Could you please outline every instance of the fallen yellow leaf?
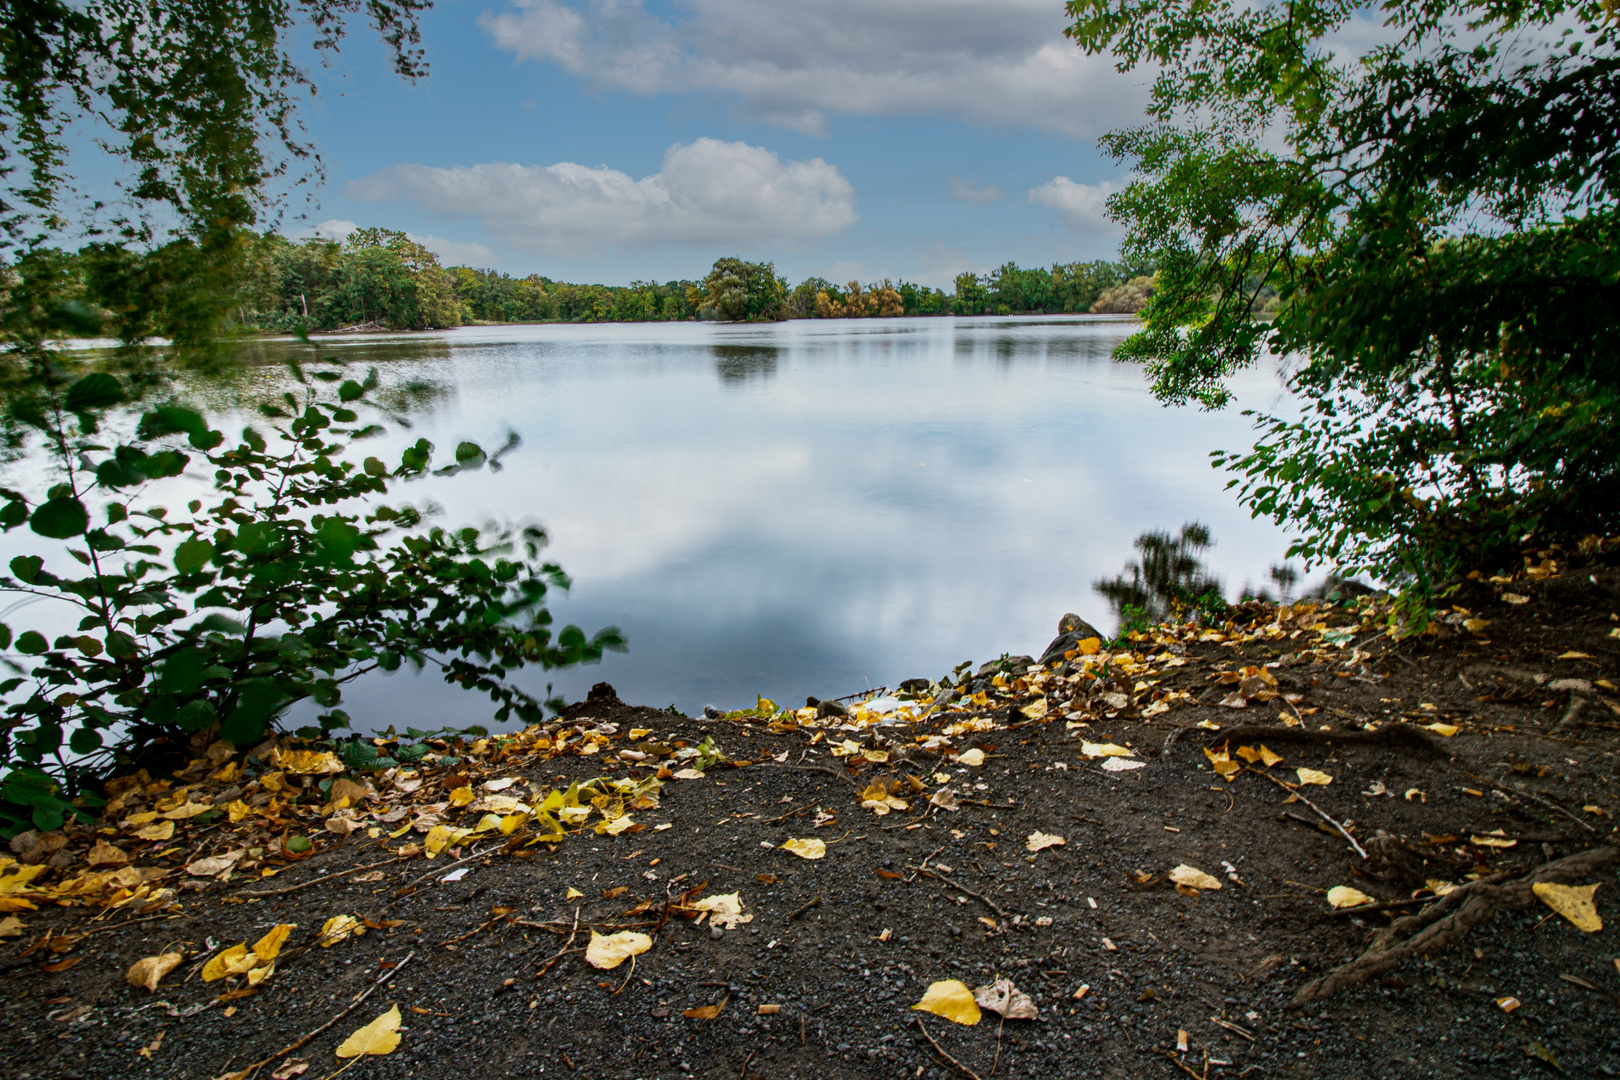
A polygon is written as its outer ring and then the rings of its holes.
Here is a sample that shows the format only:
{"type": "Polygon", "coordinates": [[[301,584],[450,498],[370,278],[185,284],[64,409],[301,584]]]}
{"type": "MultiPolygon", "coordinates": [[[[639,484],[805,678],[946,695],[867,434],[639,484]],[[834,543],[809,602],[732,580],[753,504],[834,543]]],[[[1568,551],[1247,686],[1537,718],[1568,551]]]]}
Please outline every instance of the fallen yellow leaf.
{"type": "Polygon", "coordinates": [[[176,952],[167,952],[156,956],[144,957],[131,966],[126,975],[126,980],[130,985],[144,987],[151,992],[155,992],[162,978],[183,962],[183,954],[176,952]]]}
{"type": "Polygon", "coordinates": [[[476,797],[470,785],[457,788],[450,792],[449,799],[451,805],[459,807],[469,805],[476,797]]]}
{"type": "Polygon", "coordinates": [[[204,983],[247,972],[258,963],[258,955],[249,952],[245,942],[231,947],[217,954],[206,963],[201,974],[204,983]]]}
{"type": "Polygon", "coordinates": [[[330,948],[350,936],[363,936],[366,928],[357,918],[347,913],[330,918],[323,924],[317,943],[324,948],[330,948]]]}
{"type": "Polygon", "coordinates": [[[585,959],[594,967],[605,970],[614,968],[630,957],[646,952],[652,947],[652,938],[645,934],[628,930],[609,935],[602,935],[593,930],[586,951],[585,959]]]}
{"type": "Polygon", "coordinates": [[[786,840],[781,846],[782,850],[788,851],[804,859],[813,860],[824,858],[826,852],[826,845],[824,841],[816,838],[795,839],[786,840]]]}
{"type": "Polygon", "coordinates": [[[1096,637],[1090,637],[1077,642],[1076,647],[1076,651],[1081,655],[1087,656],[1095,655],[1100,651],[1101,645],[1101,639],[1096,637]]]}
{"type": "Polygon", "coordinates": [[[1302,785],[1316,785],[1325,786],[1331,784],[1333,778],[1327,773],[1312,769],[1302,767],[1295,770],[1302,785]]]}
{"type": "Polygon", "coordinates": [[[366,1055],[387,1055],[398,1047],[401,1038],[399,1032],[401,1015],[397,1004],[372,1022],[354,1032],[336,1049],[336,1056],[341,1059],[354,1058],[366,1055]]]}
{"type": "Polygon", "coordinates": [[[1104,743],[1100,744],[1082,741],[1082,752],[1084,756],[1090,758],[1109,757],[1113,756],[1124,757],[1134,756],[1134,752],[1128,748],[1111,743],[1104,743]]]}
{"type": "Polygon", "coordinates": [[[1066,843],[1065,838],[1058,835],[1046,834],[1036,830],[1027,838],[1026,849],[1031,852],[1038,852],[1052,846],[1061,846],[1066,843]]]}
{"type": "Polygon", "coordinates": [[[288,774],[301,775],[335,775],[344,772],[344,764],[334,753],[303,750],[281,751],[280,760],[281,771],[288,774]]]}
{"type": "Polygon", "coordinates": [[[927,989],[922,999],[912,1006],[913,1010],[926,1011],[950,1020],[955,1023],[970,1026],[978,1023],[982,1014],[973,994],[965,984],[955,978],[932,983],[927,989]]]}
{"type": "Polygon", "coordinates": [[[1482,847],[1495,848],[1510,848],[1517,845],[1518,841],[1499,836],[1484,836],[1472,835],[1469,839],[1472,844],[1482,847]]]}
{"type": "Polygon", "coordinates": [[[172,838],[176,827],[174,821],[167,820],[138,829],[135,834],[137,838],[148,841],[164,841],[172,838]]]}
{"type": "Polygon", "coordinates": [[[985,760],[985,756],[982,750],[978,748],[972,748],[960,754],[956,759],[958,764],[974,767],[982,766],[985,760]]]}
{"type": "Polygon", "coordinates": [[[584,893],[574,887],[570,886],[567,890],[565,896],[565,900],[571,900],[583,897],[584,893]]]}
{"type": "Polygon", "coordinates": [[[1178,885],[1199,890],[1217,890],[1222,888],[1222,881],[1196,868],[1186,864],[1180,864],[1168,874],[1170,880],[1178,885]]]}
{"type": "Polygon", "coordinates": [[[1561,915],[1583,932],[1599,932],[1603,925],[1601,917],[1595,908],[1594,895],[1598,885],[1578,886],[1563,885],[1545,882],[1536,882],[1532,887],[1535,894],[1554,911],[1561,915]]]}
{"type": "Polygon", "coordinates": [[[1428,725],[1424,725],[1427,730],[1432,731],[1444,737],[1452,737],[1458,732],[1459,728],[1455,725],[1437,722],[1428,725]]]}
{"type": "Polygon", "coordinates": [[[1354,888],[1347,886],[1338,886],[1329,890],[1326,897],[1331,906],[1335,908],[1353,907],[1373,903],[1373,898],[1354,888]]]}
{"type": "Polygon", "coordinates": [[[266,962],[274,960],[278,956],[282,946],[296,924],[277,924],[257,942],[253,945],[253,951],[261,960],[266,962]]]}

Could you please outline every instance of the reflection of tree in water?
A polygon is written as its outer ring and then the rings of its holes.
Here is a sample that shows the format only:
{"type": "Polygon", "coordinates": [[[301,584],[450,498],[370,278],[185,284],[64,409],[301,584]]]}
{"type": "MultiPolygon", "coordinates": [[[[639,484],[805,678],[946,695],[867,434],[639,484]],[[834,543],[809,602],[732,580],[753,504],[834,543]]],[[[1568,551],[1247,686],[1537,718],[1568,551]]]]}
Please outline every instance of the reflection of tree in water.
{"type": "Polygon", "coordinates": [[[1163,620],[1183,608],[1200,607],[1212,600],[1224,606],[1221,581],[1209,573],[1201,557],[1213,544],[1209,528],[1201,523],[1191,522],[1183,525],[1177,536],[1163,531],[1147,531],[1138,536],[1133,545],[1140,553],[1138,561],[1126,565],[1123,572],[1112,579],[1097,581],[1094,586],[1122,619],[1163,620]]]}
{"type": "Polygon", "coordinates": [[[712,347],[716,362],[716,369],[722,381],[728,384],[742,383],[756,377],[767,379],[775,375],[779,349],[774,346],[740,345],[716,345],[712,347]]]}

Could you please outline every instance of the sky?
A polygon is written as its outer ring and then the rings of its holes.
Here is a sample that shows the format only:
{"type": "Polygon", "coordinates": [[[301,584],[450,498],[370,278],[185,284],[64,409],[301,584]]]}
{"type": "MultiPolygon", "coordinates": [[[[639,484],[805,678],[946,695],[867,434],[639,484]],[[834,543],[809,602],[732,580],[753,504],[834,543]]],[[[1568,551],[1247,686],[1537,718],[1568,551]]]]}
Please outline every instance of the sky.
{"type": "Polygon", "coordinates": [[[944,287],[961,271],[985,272],[1009,260],[1028,266],[1115,256],[1120,234],[1103,206],[1126,172],[1097,148],[1097,135],[1141,120],[1148,79],[1115,71],[1109,58],[1086,56],[1065,38],[1062,0],[680,0],[439,0],[423,21],[431,75],[414,85],[395,77],[381,46],[356,26],[336,66],[312,71],[322,92],[302,116],[325,164],[325,184],[290,203],[281,227],[287,234],[340,236],[355,226],[380,225],[408,230],[447,263],[606,284],[699,277],[721,255],[771,261],[792,282],[815,274],[837,282],[891,278],[944,287]]]}

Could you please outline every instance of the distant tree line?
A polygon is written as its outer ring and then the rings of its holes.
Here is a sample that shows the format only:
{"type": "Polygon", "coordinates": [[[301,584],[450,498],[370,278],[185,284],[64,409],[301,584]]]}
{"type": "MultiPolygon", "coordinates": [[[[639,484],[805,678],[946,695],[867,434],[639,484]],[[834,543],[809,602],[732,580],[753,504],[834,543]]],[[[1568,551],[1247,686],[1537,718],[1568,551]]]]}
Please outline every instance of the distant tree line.
{"type": "Polygon", "coordinates": [[[953,293],[904,281],[836,284],[815,276],[793,285],[777,275],[773,264],[722,257],[702,281],[632,282],[626,286],[567,283],[539,275],[516,277],[490,269],[441,266],[438,257],[402,231],[366,227],[341,240],[290,240],[277,234],[239,233],[236,251],[206,257],[183,240],[144,254],[100,243],[73,253],[37,248],[17,262],[0,282],[0,338],[7,337],[4,321],[50,322],[58,335],[206,337],[194,304],[179,304],[183,284],[205,269],[231,291],[210,304],[215,331],[317,332],[345,329],[429,329],[479,323],[675,321],[682,320],[768,321],[791,319],[1138,311],[1152,292],[1153,279],[1141,268],[1103,261],[1026,269],[1009,262],[988,275],[959,274],[953,293]],[[44,292],[60,311],[37,310],[44,292]]]}

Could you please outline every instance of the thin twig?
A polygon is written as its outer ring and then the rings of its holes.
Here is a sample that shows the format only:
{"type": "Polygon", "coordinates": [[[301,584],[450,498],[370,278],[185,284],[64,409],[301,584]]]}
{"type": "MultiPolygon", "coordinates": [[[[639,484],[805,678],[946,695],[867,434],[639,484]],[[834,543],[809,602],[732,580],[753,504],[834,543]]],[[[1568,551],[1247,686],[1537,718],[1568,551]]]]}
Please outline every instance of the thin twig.
{"type": "Polygon", "coordinates": [[[998,1024],[996,1044],[996,1050],[989,1076],[994,1078],[999,1062],[999,1058],[1002,1046],[1002,1032],[1005,1021],[1005,1015],[1003,1014],[998,1024]]]}
{"type": "Polygon", "coordinates": [[[818,895],[788,915],[785,921],[790,922],[811,909],[820,905],[822,897],[818,895]]]}
{"type": "Polygon", "coordinates": [[[380,987],[387,982],[415,956],[415,949],[396,965],[380,975],[369,988],[327,1022],[278,1052],[250,1065],[240,1072],[229,1074],[231,1080],[248,1080],[254,1072],[271,1062],[300,1048],[332,1026],[357,1007],[380,987]]]}
{"type": "Polygon", "coordinates": [[[1412,907],[1420,907],[1434,901],[1434,895],[1422,898],[1394,901],[1383,901],[1352,907],[1338,908],[1322,913],[1330,917],[1377,912],[1412,907]]]}
{"type": "Polygon", "coordinates": [[[1560,805],[1530,792],[1508,787],[1501,783],[1472,775],[1467,774],[1474,778],[1483,780],[1498,790],[1511,796],[1526,798],[1539,803],[1562,814],[1574,821],[1589,832],[1596,832],[1597,829],[1560,805]]]}
{"type": "Polygon", "coordinates": [[[332,881],[354,873],[403,861],[415,856],[403,856],[351,868],[337,873],[317,877],[301,883],[274,890],[240,892],[235,895],[245,897],[265,897],[288,894],[319,884],[332,881]]]}
{"type": "Polygon", "coordinates": [[[1330,816],[1294,787],[1275,777],[1247,766],[1245,770],[1262,776],[1288,791],[1311,809],[1338,832],[1364,860],[1368,858],[1367,853],[1339,822],[1330,816]]]}
{"type": "Polygon", "coordinates": [[[386,911],[403,899],[418,885],[437,874],[441,874],[463,864],[486,856],[494,850],[495,844],[476,853],[469,855],[447,865],[436,867],[396,890],[396,898],[384,906],[383,910],[386,911]]]}
{"type": "Polygon", "coordinates": [[[947,881],[931,870],[924,870],[918,869],[918,874],[932,879],[948,891],[959,891],[983,903],[993,911],[1002,919],[1010,923],[1010,918],[1005,911],[989,898],[965,886],[959,881],[953,880],[947,881]]]}
{"type": "Polygon", "coordinates": [[[576,907],[573,929],[568,938],[562,950],[547,960],[535,974],[536,979],[541,977],[559,960],[570,951],[570,947],[577,936],[581,907],[576,907]]]}
{"type": "Polygon", "coordinates": [[[972,1080],[983,1080],[974,1071],[959,1062],[943,1050],[927,1031],[920,1018],[913,1017],[913,1022],[936,1052],[947,1062],[972,1080]]]}

